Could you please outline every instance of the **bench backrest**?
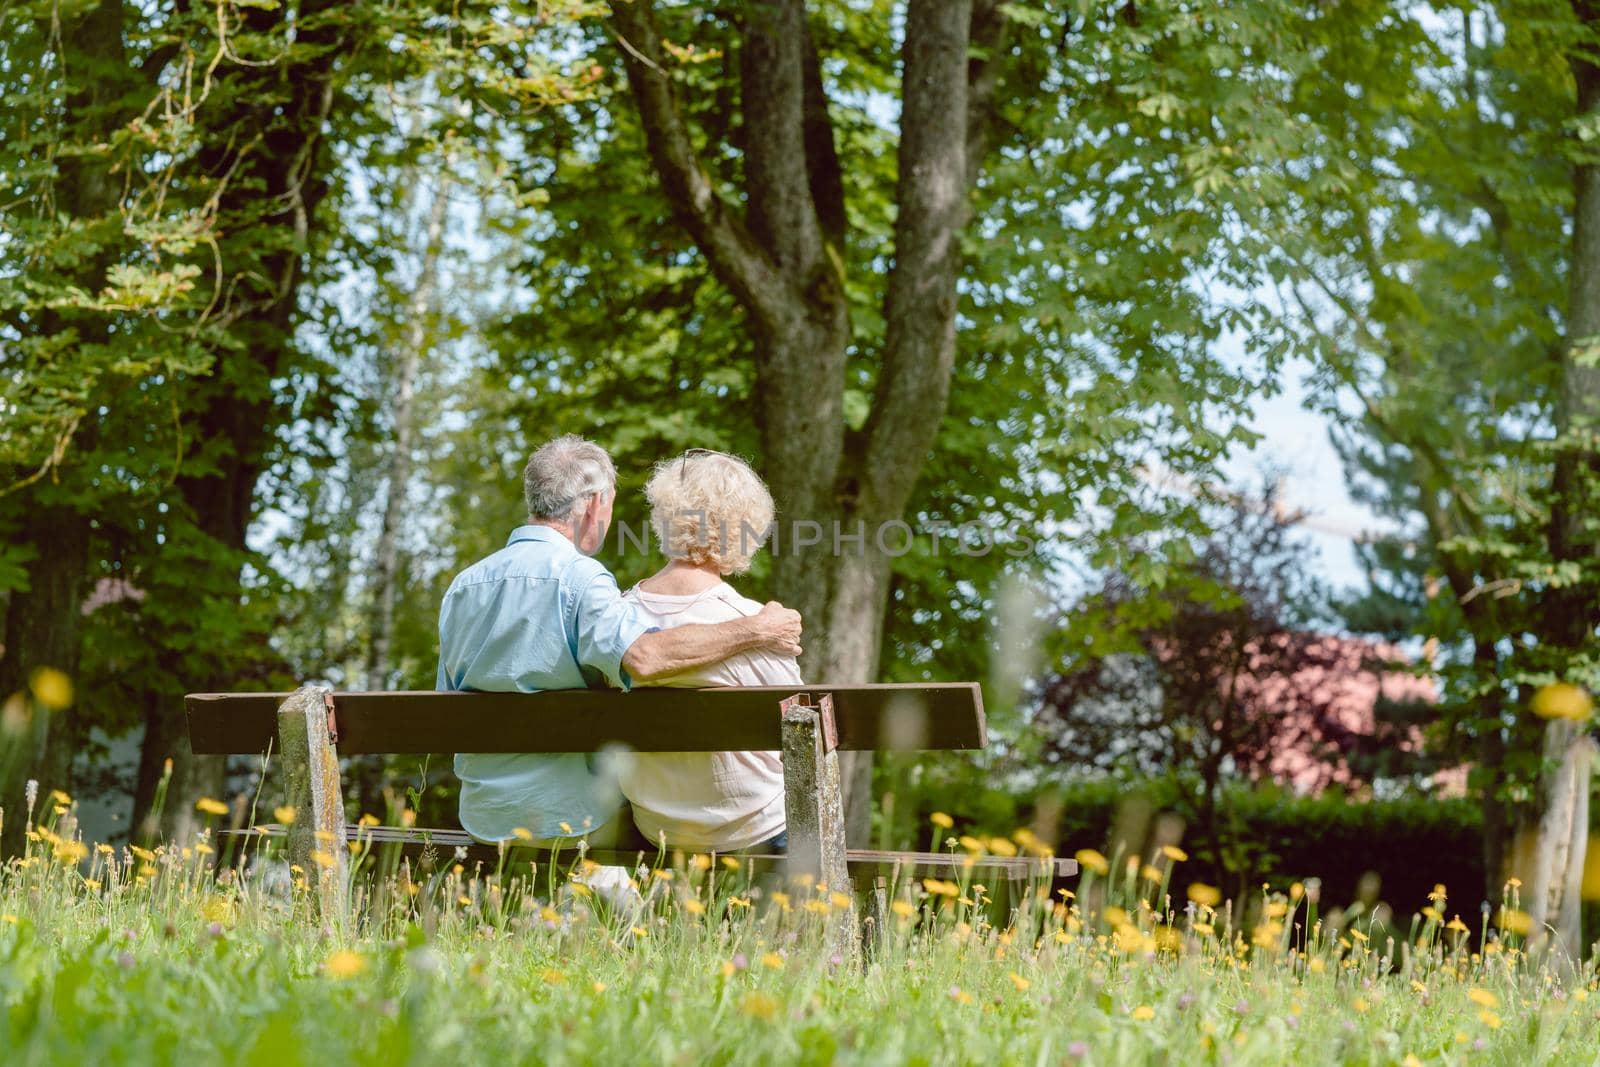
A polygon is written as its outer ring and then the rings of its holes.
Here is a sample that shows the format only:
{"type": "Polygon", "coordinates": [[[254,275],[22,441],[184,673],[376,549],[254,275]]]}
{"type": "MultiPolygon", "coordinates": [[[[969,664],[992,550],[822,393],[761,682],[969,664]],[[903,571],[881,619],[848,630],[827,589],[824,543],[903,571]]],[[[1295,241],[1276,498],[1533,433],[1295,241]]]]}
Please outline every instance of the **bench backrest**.
{"type": "MultiPolygon", "coordinates": [[[[831,695],[838,749],[884,751],[983,749],[987,739],[980,688],[974,683],[892,684],[706,688],[637,688],[629,692],[589,689],[535,693],[391,692],[337,692],[332,695],[340,754],[414,754],[468,752],[533,753],[595,752],[616,744],[644,752],[777,750],[781,747],[779,701],[802,692],[816,704],[824,694],[831,695]]],[[[198,755],[261,753],[273,743],[284,693],[218,694],[191,694],[185,698],[192,750],[198,755]]]]}

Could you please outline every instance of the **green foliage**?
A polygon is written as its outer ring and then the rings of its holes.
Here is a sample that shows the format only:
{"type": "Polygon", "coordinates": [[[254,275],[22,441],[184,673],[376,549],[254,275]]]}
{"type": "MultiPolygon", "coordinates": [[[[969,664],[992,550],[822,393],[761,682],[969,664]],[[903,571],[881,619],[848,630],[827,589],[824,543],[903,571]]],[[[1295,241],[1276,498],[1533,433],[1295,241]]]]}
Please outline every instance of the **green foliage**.
{"type": "Polygon", "coordinates": [[[1265,882],[1278,886],[1314,878],[1321,881],[1325,901],[1346,902],[1376,894],[1400,911],[1421,907],[1435,884],[1443,883],[1455,893],[1463,908],[1475,910],[1485,881],[1482,858],[1482,814],[1476,799],[1404,794],[1390,798],[1356,797],[1334,788],[1315,797],[1297,795],[1273,786],[1231,785],[1224,790],[1220,804],[1236,841],[1236,864],[1223,871],[1195,850],[1181,832],[1198,817],[1198,790],[1181,787],[1174,778],[1137,779],[1105,778],[1025,787],[969,771],[927,776],[896,794],[893,837],[926,846],[929,813],[940,810],[952,816],[963,832],[1006,835],[1019,826],[1030,826],[1062,856],[1085,848],[1150,856],[1157,844],[1175,840],[1191,853],[1184,875],[1237,892],[1265,882]],[[1161,826],[1162,819],[1176,817],[1174,826],[1161,826]],[[1376,889],[1365,878],[1377,875],[1376,889]]]}
{"type": "Polygon", "coordinates": [[[1435,745],[1474,762],[1474,783],[1499,804],[1526,801],[1539,768],[1540,725],[1522,713],[1532,687],[1560,678],[1595,686],[1600,660],[1552,630],[1555,596],[1599,579],[1592,566],[1554,559],[1549,531],[1560,491],[1553,481],[1572,219],[1573,83],[1567,59],[1589,39],[1567,4],[1512,3],[1400,12],[1376,7],[1325,23],[1326,64],[1318,76],[1297,86],[1297,98],[1322,133],[1312,158],[1328,162],[1323,179],[1306,184],[1302,239],[1284,248],[1285,269],[1326,408],[1342,422],[1339,438],[1354,495],[1394,524],[1395,534],[1362,549],[1374,587],[1345,611],[1353,627],[1394,639],[1421,638],[1444,689],[1435,745]]]}

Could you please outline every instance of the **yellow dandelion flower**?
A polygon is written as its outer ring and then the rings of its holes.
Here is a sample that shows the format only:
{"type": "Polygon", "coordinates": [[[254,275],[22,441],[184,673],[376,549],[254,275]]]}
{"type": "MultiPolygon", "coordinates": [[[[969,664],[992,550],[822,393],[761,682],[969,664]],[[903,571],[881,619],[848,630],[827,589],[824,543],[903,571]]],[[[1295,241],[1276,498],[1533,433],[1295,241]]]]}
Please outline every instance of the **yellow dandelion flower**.
{"type": "Polygon", "coordinates": [[[771,901],[782,910],[787,911],[791,905],[791,899],[788,894],[780,891],[776,891],[771,894],[771,901]]]}
{"type": "Polygon", "coordinates": [[[741,1014],[762,1021],[771,1021],[778,1016],[781,1006],[777,999],[764,991],[755,990],[744,994],[739,1001],[738,1009],[741,1014]]]}
{"type": "Polygon", "coordinates": [[[1009,977],[1015,988],[1019,992],[1025,992],[1029,989],[1031,984],[1029,980],[1014,972],[1010,972],[1009,977]]]}
{"type": "Polygon", "coordinates": [[[53,848],[53,854],[56,860],[66,865],[71,866],[80,863],[88,854],[88,847],[80,841],[66,841],[58,839],[53,848]]]}
{"type": "Polygon", "coordinates": [[[906,900],[898,899],[891,904],[891,909],[894,914],[902,918],[909,918],[916,914],[916,908],[906,900]]]}
{"type": "Polygon", "coordinates": [[[321,850],[316,850],[311,853],[311,857],[315,863],[324,868],[332,868],[337,865],[337,861],[334,855],[328,852],[321,850]]]}
{"type": "Polygon", "coordinates": [[[832,904],[835,908],[844,909],[849,908],[852,904],[852,899],[849,895],[842,892],[835,891],[830,894],[829,899],[832,904]]]}
{"type": "Polygon", "coordinates": [[[1502,1024],[1502,1020],[1500,1016],[1492,1011],[1485,1009],[1479,1013],[1478,1018],[1483,1023],[1491,1029],[1496,1029],[1500,1028],[1502,1024]]]}
{"type": "Polygon", "coordinates": [[[17,915],[10,913],[6,913],[4,914],[0,914],[0,922],[2,922],[13,925],[17,925],[19,920],[17,915]]]}
{"type": "Polygon", "coordinates": [[[38,702],[52,711],[61,711],[73,704],[74,692],[72,680],[63,672],[52,667],[41,667],[32,672],[29,681],[29,686],[38,702]]]}
{"type": "Polygon", "coordinates": [[[1221,902],[1222,896],[1221,892],[1218,888],[1204,883],[1194,882],[1189,885],[1186,891],[1188,899],[1202,906],[1214,908],[1221,902]]]}
{"type": "Polygon", "coordinates": [[[366,970],[367,962],[359,953],[349,950],[338,950],[328,956],[323,965],[323,970],[328,976],[338,979],[345,979],[357,976],[366,970]]]}
{"type": "Polygon", "coordinates": [[[728,900],[729,907],[748,908],[752,907],[750,899],[736,896],[731,896],[728,900]]]}
{"type": "Polygon", "coordinates": [[[1471,988],[1467,995],[1470,1000],[1482,1007],[1491,1009],[1499,1007],[1500,1001],[1496,994],[1486,989],[1480,988],[1471,988]]]}
{"type": "Polygon", "coordinates": [[[607,988],[605,983],[598,981],[594,981],[591,986],[592,991],[597,995],[605,992],[607,988]]]}
{"type": "Polygon", "coordinates": [[[953,828],[954,823],[951,816],[941,811],[935,811],[929,817],[929,821],[936,826],[945,829],[953,828]]]}
{"type": "Polygon", "coordinates": [[[1148,1005],[1140,1005],[1131,1012],[1132,1018],[1141,1021],[1147,1021],[1153,1019],[1155,1015],[1154,1009],[1148,1005]]]}
{"type": "Polygon", "coordinates": [[[703,915],[706,909],[699,899],[690,898],[683,901],[683,909],[692,915],[703,915]]]}
{"type": "Polygon", "coordinates": [[[769,952],[763,954],[760,961],[763,966],[774,969],[780,969],[784,967],[786,962],[783,956],[776,952],[769,952]]]}
{"type": "Polygon", "coordinates": [[[203,797],[196,801],[196,809],[206,814],[217,816],[227,815],[229,807],[221,801],[208,797],[203,797]]]}
{"type": "Polygon", "coordinates": [[[1587,692],[1580,687],[1569,683],[1558,682],[1541,687],[1530,700],[1530,708],[1536,716],[1546,719],[1558,718],[1579,721],[1587,719],[1593,710],[1593,701],[1587,692]]]}
{"type": "Polygon", "coordinates": [[[1109,863],[1104,855],[1095,849],[1081,849],[1076,852],[1074,857],[1081,867],[1103,877],[1109,870],[1109,863]]]}
{"type": "Polygon", "coordinates": [[[995,855],[1008,858],[1015,857],[1018,853],[1018,849],[1009,839],[1001,837],[990,837],[987,842],[989,851],[995,855]]]}
{"type": "Polygon", "coordinates": [[[1519,935],[1526,936],[1532,929],[1532,919],[1528,913],[1517,909],[1502,909],[1499,924],[1502,930],[1519,935]]]}
{"type": "Polygon", "coordinates": [[[1351,1004],[1352,1009],[1358,1013],[1363,1014],[1369,1010],[1370,1006],[1369,1002],[1363,998],[1358,997],[1351,1004]]]}
{"type": "Polygon", "coordinates": [[[689,865],[692,869],[703,872],[709,870],[712,865],[712,860],[708,855],[702,854],[694,854],[689,861],[689,865]]]}
{"type": "Polygon", "coordinates": [[[73,803],[70,795],[59,789],[52,789],[49,794],[50,798],[58,805],[63,806],[69,806],[73,803]]]}
{"type": "Polygon", "coordinates": [[[275,821],[286,826],[294,823],[297,815],[297,811],[295,807],[291,805],[276,806],[273,810],[273,814],[275,821]]]}
{"type": "Polygon", "coordinates": [[[542,971],[541,976],[543,980],[548,984],[560,984],[564,982],[566,977],[563,972],[552,968],[547,968],[542,971]]]}
{"type": "Polygon", "coordinates": [[[985,844],[982,839],[968,835],[962,835],[959,839],[959,843],[962,848],[972,853],[982,853],[985,849],[985,844]]]}
{"type": "Polygon", "coordinates": [[[1175,845],[1168,844],[1162,846],[1160,851],[1165,857],[1174,862],[1182,862],[1188,860],[1188,854],[1183,850],[1175,845]]]}
{"type": "Polygon", "coordinates": [[[740,869],[741,864],[737,858],[729,856],[720,857],[722,865],[730,871],[736,871],[740,869]]]}

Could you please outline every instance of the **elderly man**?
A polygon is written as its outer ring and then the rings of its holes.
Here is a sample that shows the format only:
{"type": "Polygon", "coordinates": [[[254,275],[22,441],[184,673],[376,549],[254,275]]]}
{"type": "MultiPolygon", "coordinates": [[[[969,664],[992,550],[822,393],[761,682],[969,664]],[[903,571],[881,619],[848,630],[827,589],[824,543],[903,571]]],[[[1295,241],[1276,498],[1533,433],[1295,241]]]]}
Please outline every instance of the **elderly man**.
{"type": "MultiPolygon", "coordinates": [[[[440,607],[437,689],[530,692],[611,684],[620,688],[716,663],[742,652],[764,650],[791,657],[800,652],[801,619],[798,613],[771,602],[747,619],[658,630],[638,606],[623,599],[612,573],[589,556],[602,545],[613,511],[616,476],[609,454],[593,443],[571,434],[548,442],[535,452],[523,472],[528,524],[515,529],[505,547],[456,576],[440,607]]],[[[498,842],[527,834],[543,842],[586,835],[596,845],[612,844],[627,831],[615,786],[603,781],[585,755],[467,754],[457,754],[454,768],[461,782],[460,817],[463,827],[479,840],[498,842]]]]}

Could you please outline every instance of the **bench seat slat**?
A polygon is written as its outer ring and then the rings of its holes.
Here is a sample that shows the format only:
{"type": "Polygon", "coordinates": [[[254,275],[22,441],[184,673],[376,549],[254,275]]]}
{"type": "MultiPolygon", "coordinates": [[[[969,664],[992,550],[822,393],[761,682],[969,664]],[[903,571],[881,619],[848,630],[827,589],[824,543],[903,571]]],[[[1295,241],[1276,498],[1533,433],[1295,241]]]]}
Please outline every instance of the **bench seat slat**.
{"type": "MultiPolygon", "coordinates": [[[[527,694],[414,691],[334,693],[340,754],[519,753],[595,752],[617,743],[644,752],[776,750],[780,747],[779,700],[799,692],[832,695],[840,750],[898,751],[982,749],[987,739],[980,689],[976,683],[898,684],[704,688],[638,688],[624,694],[614,690],[566,690],[527,694]]],[[[276,736],[278,707],[286,693],[202,693],[185,696],[191,746],[196,755],[265,753],[276,736]]]]}

